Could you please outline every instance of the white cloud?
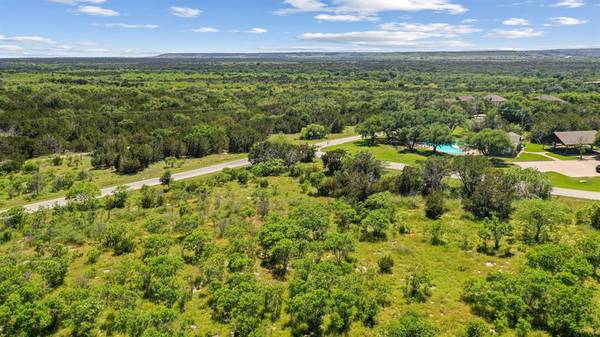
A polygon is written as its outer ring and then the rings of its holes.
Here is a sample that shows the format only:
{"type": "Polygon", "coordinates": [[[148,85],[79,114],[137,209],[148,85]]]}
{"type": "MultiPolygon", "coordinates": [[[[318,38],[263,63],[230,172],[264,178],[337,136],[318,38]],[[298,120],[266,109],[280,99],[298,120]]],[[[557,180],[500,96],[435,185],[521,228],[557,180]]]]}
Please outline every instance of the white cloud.
{"type": "Polygon", "coordinates": [[[8,36],[0,35],[0,41],[18,42],[25,43],[41,43],[52,44],[56,43],[56,42],[50,39],[38,36],[8,36]]]}
{"type": "Polygon", "coordinates": [[[433,23],[429,24],[411,23],[384,23],[379,26],[381,30],[388,31],[420,32],[427,33],[438,34],[435,36],[442,36],[453,37],[458,35],[478,32],[482,30],[469,25],[453,25],[446,23],[433,23]]]}
{"type": "Polygon", "coordinates": [[[47,0],[50,2],[65,4],[72,5],[80,4],[84,3],[93,4],[102,4],[106,2],[106,0],[47,0]]]}
{"type": "Polygon", "coordinates": [[[171,14],[175,16],[186,18],[194,18],[199,16],[202,12],[201,10],[193,8],[185,7],[180,7],[174,6],[170,8],[170,10],[171,14]]]}
{"type": "Polygon", "coordinates": [[[95,16],[102,16],[111,17],[118,16],[121,14],[118,12],[110,9],[106,9],[101,7],[95,6],[78,6],[77,8],[77,12],[84,14],[95,16]]]}
{"type": "Polygon", "coordinates": [[[135,29],[155,29],[159,28],[159,26],[154,24],[136,24],[116,23],[108,23],[104,24],[92,24],[95,26],[111,28],[116,28],[135,29]]]}
{"type": "Polygon", "coordinates": [[[475,19],[464,19],[466,20],[462,20],[461,23],[466,24],[470,24],[479,22],[479,20],[475,19]]]}
{"type": "Polygon", "coordinates": [[[478,32],[481,30],[469,25],[453,25],[446,23],[433,23],[429,24],[413,23],[384,23],[379,26],[380,30],[368,31],[361,31],[338,33],[306,33],[299,36],[299,40],[336,43],[344,43],[356,46],[361,46],[393,48],[423,48],[427,49],[444,48],[466,48],[471,44],[456,38],[462,35],[478,32]]]}
{"type": "Polygon", "coordinates": [[[570,26],[571,25],[580,25],[585,24],[589,22],[589,20],[585,20],[569,17],[551,17],[550,20],[556,25],[570,26]]]}
{"type": "Polygon", "coordinates": [[[368,13],[375,13],[389,11],[403,11],[414,12],[428,10],[446,12],[452,14],[458,14],[466,12],[468,10],[461,5],[453,3],[452,0],[371,0],[367,1],[363,0],[337,0],[335,2],[338,6],[337,11],[368,13]]]}
{"type": "Polygon", "coordinates": [[[464,6],[452,2],[452,0],[355,0],[333,0],[333,6],[329,6],[320,0],[284,0],[284,3],[292,7],[281,9],[274,13],[281,15],[303,12],[333,12],[337,14],[354,14],[358,13],[362,15],[372,16],[380,12],[393,11],[401,11],[414,12],[426,10],[445,12],[452,14],[459,14],[468,11],[464,6]]]}
{"type": "Polygon", "coordinates": [[[284,15],[303,12],[311,12],[324,11],[327,9],[327,5],[319,0],[284,0],[284,3],[292,7],[287,8],[281,9],[276,11],[275,14],[280,15],[284,15]]]}
{"type": "Polygon", "coordinates": [[[0,51],[9,52],[17,52],[23,50],[23,48],[19,46],[13,45],[0,45],[0,51]]]}
{"type": "Polygon", "coordinates": [[[253,34],[263,34],[268,32],[268,30],[263,28],[256,27],[249,30],[244,31],[242,32],[253,34]]]}
{"type": "Polygon", "coordinates": [[[504,20],[503,23],[504,25],[513,26],[526,26],[530,25],[530,23],[527,19],[519,18],[509,18],[511,19],[504,20]]]}
{"type": "Polygon", "coordinates": [[[564,0],[562,1],[552,5],[554,7],[560,7],[573,8],[577,8],[581,7],[585,5],[585,2],[582,0],[564,0]]]}
{"type": "Polygon", "coordinates": [[[487,36],[494,37],[512,39],[539,37],[544,35],[544,32],[536,30],[529,28],[523,28],[525,29],[503,30],[496,30],[491,34],[487,36]]]}
{"type": "Polygon", "coordinates": [[[96,46],[97,44],[97,43],[89,41],[81,41],[83,42],[79,42],[76,44],[83,46],[96,46]]]}
{"type": "Polygon", "coordinates": [[[340,22],[351,22],[372,21],[376,21],[379,19],[373,16],[357,15],[347,14],[337,14],[333,15],[329,14],[319,14],[314,17],[317,21],[340,22]]]}
{"type": "Polygon", "coordinates": [[[219,32],[219,29],[212,27],[199,27],[201,28],[193,29],[192,28],[192,32],[201,33],[215,33],[219,32]]]}

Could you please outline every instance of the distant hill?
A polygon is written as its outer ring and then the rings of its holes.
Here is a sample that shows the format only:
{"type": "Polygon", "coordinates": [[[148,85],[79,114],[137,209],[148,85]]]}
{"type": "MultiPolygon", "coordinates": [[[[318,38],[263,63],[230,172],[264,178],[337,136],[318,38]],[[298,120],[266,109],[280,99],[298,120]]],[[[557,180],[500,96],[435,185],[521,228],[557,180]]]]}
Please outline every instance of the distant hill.
{"type": "Polygon", "coordinates": [[[501,60],[559,58],[596,58],[600,57],[600,48],[591,48],[587,49],[563,49],[531,51],[478,51],[456,52],[401,52],[379,53],[367,52],[363,53],[357,52],[316,52],[262,53],[171,53],[155,56],[155,58],[164,59],[259,59],[282,60],[317,59],[343,60],[352,59],[366,60],[370,59],[423,60],[448,59],[467,60],[501,60]]]}

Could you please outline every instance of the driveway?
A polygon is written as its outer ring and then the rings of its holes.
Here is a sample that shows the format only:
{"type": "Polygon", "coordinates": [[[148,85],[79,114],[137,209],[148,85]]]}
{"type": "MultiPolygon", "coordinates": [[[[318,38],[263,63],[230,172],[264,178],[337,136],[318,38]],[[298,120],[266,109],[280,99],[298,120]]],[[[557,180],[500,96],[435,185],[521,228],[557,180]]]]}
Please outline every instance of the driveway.
{"type": "Polygon", "coordinates": [[[596,166],[600,165],[600,161],[593,159],[587,159],[589,160],[549,161],[525,162],[516,162],[517,165],[523,168],[534,168],[542,172],[554,172],[571,177],[591,177],[600,176],[596,171],[596,166]]]}

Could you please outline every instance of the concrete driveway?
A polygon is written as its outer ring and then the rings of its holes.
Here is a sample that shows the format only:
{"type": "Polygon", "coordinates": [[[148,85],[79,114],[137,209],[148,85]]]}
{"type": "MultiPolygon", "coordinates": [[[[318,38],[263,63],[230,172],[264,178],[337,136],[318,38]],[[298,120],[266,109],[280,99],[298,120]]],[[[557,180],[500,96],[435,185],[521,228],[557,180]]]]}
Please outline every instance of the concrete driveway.
{"type": "Polygon", "coordinates": [[[523,168],[534,168],[542,172],[556,172],[569,177],[591,177],[600,176],[596,171],[596,166],[600,165],[600,161],[595,159],[590,159],[586,160],[556,161],[519,162],[514,163],[523,168]]]}

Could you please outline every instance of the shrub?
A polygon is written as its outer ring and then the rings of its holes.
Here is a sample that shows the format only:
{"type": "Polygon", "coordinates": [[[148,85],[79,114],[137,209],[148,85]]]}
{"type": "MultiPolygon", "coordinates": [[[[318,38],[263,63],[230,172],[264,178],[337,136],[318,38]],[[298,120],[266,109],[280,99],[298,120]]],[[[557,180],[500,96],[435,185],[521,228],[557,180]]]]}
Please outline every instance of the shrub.
{"type": "Polygon", "coordinates": [[[305,140],[312,140],[321,139],[325,137],[326,136],[326,132],[325,128],[321,125],[317,124],[309,124],[301,130],[301,132],[300,139],[305,140]]]}
{"type": "Polygon", "coordinates": [[[431,295],[432,282],[431,277],[427,271],[421,267],[417,267],[410,271],[406,281],[405,294],[406,298],[409,303],[415,302],[424,303],[431,295]]]}
{"type": "Polygon", "coordinates": [[[392,273],[392,269],[394,265],[394,261],[391,255],[385,255],[379,259],[378,262],[379,272],[383,274],[390,274],[392,273]]]}
{"type": "Polygon", "coordinates": [[[592,227],[598,230],[600,230],[600,206],[596,206],[596,207],[591,216],[590,223],[592,227]]]}
{"type": "Polygon", "coordinates": [[[442,191],[433,191],[428,195],[426,196],[425,203],[425,212],[426,216],[430,219],[436,220],[440,218],[444,214],[445,210],[444,201],[444,196],[442,191]]]}
{"type": "Polygon", "coordinates": [[[277,176],[280,175],[286,171],[286,168],[282,159],[274,159],[255,164],[252,166],[252,170],[253,174],[259,177],[277,176]]]}
{"type": "Polygon", "coordinates": [[[433,337],[437,336],[437,329],[422,316],[413,312],[409,312],[400,317],[397,321],[392,322],[384,331],[382,337],[433,337]]]}

